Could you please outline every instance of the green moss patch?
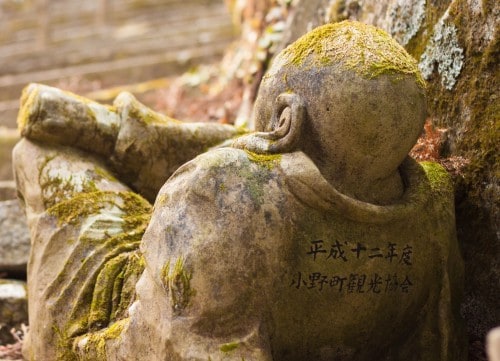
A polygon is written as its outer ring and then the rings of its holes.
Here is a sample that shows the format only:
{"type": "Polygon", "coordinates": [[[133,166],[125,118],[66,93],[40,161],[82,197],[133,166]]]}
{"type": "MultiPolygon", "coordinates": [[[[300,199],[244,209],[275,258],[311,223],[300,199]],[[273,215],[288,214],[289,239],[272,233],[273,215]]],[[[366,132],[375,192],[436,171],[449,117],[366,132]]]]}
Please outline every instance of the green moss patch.
{"type": "Polygon", "coordinates": [[[225,353],[230,352],[238,348],[239,346],[239,342],[233,342],[224,344],[220,347],[220,351],[225,352],[225,353]]]}
{"type": "Polygon", "coordinates": [[[57,217],[59,225],[66,224],[74,224],[82,217],[98,213],[109,201],[113,201],[114,196],[110,197],[109,192],[95,191],[96,192],[85,193],[81,193],[72,198],[57,204],[47,209],[47,214],[57,217]]]}
{"type": "Polygon", "coordinates": [[[128,318],[119,321],[104,329],[100,331],[86,336],[86,343],[83,350],[79,350],[78,355],[78,360],[83,361],[106,361],[107,359],[106,351],[107,341],[119,339],[124,329],[127,325],[129,321],[128,318]]]}
{"type": "Polygon", "coordinates": [[[35,117],[38,115],[31,113],[35,106],[35,102],[38,98],[39,88],[32,89],[32,86],[28,86],[23,89],[20,104],[21,102],[21,107],[17,119],[18,129],[22,132],[26,127],[29,122],[31,117],[35,117]]]}
{"type": "Polygon", "coordinates": [[[294,43],[284,50],[283,56],[287,58],[287,63],[296,66],[328,66],[334,64],[338,64],[366,78],[374,78],[384,74],[401,74],[413,76],[420,87],[425,88],[425,82],[418,69],[416,60],[407,53],[405,49],[401,46],[384,31],[372,26],[352,21],[344,21],[339,23],[329,24],[319,27],[300,38],[294,43]]]}
{"type": "Polygon", "coordinates": [[[439,163],[426,161],[420,163],[424,170],[430,183],[431,189],[440,193],[453,193],[453,188],[450,175],[447,172],[439,163]]]}
{"type": "Polygon", "coordinates": [[[245,151],[249,160],[262,166],[270,170],[274,168],[277,164],[278,165],[281,159],[281,154],[259,154],[246,150],[245,151]]]}
{"type": "Polygon", "coordinates": [[[185,267],[183,258],[179,257],[171,270],[170,262],[167,262],[163,268],[161,273],[163,285],[169,294],[173,311],[178,314],[189,304],[191,298],[194,294],[194,290],[192,290],[190,283],[192,275],[185,267]]]}

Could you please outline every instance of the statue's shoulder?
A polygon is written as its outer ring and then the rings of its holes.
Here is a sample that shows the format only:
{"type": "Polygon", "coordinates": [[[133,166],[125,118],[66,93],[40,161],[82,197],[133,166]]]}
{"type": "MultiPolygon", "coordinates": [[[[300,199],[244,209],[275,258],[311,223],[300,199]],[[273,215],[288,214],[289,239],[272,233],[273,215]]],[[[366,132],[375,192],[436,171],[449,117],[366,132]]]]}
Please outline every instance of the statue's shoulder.
{"type": "Polygon", "coordinates": [[[280,173],[282,154],[259,154],[244,150],[228,147],[224,147],[211,150],[200,155],[195,158],[181,167],[174,173],[173,178],[177,176],[189,174],[197,179],[208,177],[222,178],[231,177],[244,178],[249,176],[258,174],[262,176],[272,173],[280,173]]]}
{"type": "Polygon", "coordinates": [[[183,199],[187,199],[186,195],[194,195],[213,200],[228,199],[232,197],[238,197],[238,201],[244,202],[248,201],[260,203],[267,197],[269,192],[273,193],[282,191],[285,183],[284,174],[281,168],[282,155],[265,155],[228,147],[215,149],[202,154],[180,167],[170,178],[161,189],[160,194],[184,194],[183,199]]]}

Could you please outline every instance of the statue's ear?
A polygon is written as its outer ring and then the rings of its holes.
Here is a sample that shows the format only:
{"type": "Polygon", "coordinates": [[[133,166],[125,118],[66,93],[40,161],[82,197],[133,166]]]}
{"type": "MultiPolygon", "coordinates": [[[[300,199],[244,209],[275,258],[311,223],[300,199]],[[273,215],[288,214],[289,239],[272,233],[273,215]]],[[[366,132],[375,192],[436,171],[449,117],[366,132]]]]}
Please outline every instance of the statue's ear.
{"type": "Polygon", "coordinates": [[[269,134],[270,139],[273,141],[268,150],[272,153],[281,153],[293,151],[298,142],[306,114],[305,109],[305,105],[299,95],[291,93],[282,93],[276,98],[272,118],[270,123],[271,127],[269,134]]]}
{"type": "Polygon", "coordinates": [[[258,132],[238,138],[233,142],[232,146],[237,148],[244,149],[257,153],[285,153],[294,151],[297,144],[300,138],[302,128],[306,115],[305,104],[299,95],[292,93],[282,93],[276,99],[273,108],[273,112],[271,120],[266,128],[267,132],[258,132]]]}

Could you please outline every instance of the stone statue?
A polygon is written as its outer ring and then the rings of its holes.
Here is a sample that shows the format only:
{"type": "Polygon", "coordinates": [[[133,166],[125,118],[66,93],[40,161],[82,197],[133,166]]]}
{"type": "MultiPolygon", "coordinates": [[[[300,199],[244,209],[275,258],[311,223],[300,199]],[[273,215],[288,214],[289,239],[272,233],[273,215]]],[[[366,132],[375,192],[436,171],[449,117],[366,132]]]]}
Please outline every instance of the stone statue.
{"type": "Polygon", "coordinates": [[[465,342],[459,312],[464,270],[455,234],[453,192],[447,173],[435,163],[418,163],[406,156],[420,134],[425,117],[424,83],[413,59],[382,30],[355,22],[344,22],[318,27],[279,53],[261,84],[253,115],[257,131],[251,134],[227,125],[182,123],[152,112],[128,94],[121,94],[111,108],[41,85],[30,85],[23,93],[19,122],[24,138],[13,151],[19,195],[25,205],[32,241],[29,276],[30,335],[24,348],[27,360],[301,360],[465,360],[465,342]]]}

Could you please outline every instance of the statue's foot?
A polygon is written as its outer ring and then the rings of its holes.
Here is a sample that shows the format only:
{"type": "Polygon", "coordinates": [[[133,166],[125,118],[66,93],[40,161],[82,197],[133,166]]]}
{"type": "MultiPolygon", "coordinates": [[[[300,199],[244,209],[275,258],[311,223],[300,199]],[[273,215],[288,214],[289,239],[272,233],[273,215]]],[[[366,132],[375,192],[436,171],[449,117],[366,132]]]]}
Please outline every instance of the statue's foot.
{"type": "Polygon", "coordinates": [[[63,90],[39,84],[33,84],[27,86],[23,91],[18,119],[18,125],[22,135],[26,138],[52,144],[68,145],[105,156],[109,156],[113,150],[120,125],[120,119],[113,107],[105,106],[63,90]]]}

